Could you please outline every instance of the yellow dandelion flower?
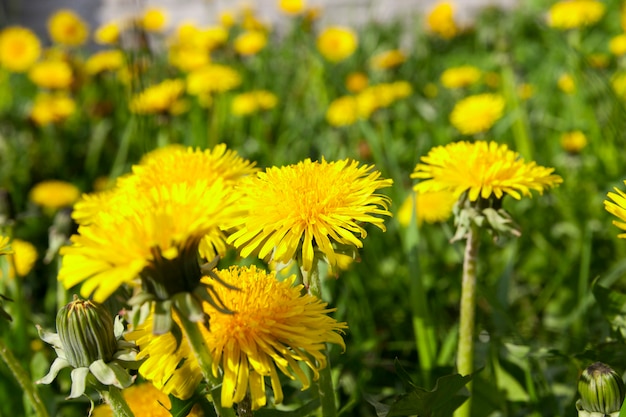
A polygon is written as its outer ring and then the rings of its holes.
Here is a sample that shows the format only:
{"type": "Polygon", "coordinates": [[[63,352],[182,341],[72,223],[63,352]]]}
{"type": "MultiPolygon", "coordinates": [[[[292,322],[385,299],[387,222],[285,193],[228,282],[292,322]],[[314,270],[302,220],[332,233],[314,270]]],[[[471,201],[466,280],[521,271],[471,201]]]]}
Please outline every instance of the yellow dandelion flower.
{"type": "Polygon", "coordinates": [[[382,70],[394,68],[400,65],[406,61],[406,55],[401,51],[397,49],[385,51],[373,56],[370,60],[371,67],[375,69],[382,70]]]}
{"type": "Polygon", "coordinates": [[[501,81],[501,77],[499,73],[494,71],[489,71],[484,74],[484,81],[486,85],[494,89],[499,88],[501,81]]]}
{"type": "Polygon", "coordinates": [[[225,237],[221,227],[240,214],[233,191],[234,181],[240,177],[254,171],[251,164],[220,145],[211,151],[174,149],[148,158],[141,165],[133,167],[133,173],[118,180],[116,187],[101,194],[83,196],[83,202],[77,203],[75,218],[79,218],[78,234],[71,237],[72,245],[62,248],[63,262],[58,278],[68,288],[82,282],[81,293],[86,297],[93,293],[93,299],[101,303],[120,286],[125,283],[136,285],[139,279],[157,286],[170,295],[194,290],[199,278],[198,253],[209,258],[225,250],[225,237]]]}
{"type": "Polygon", "coordinates": [[[165,27],[168,19],[166,14],[164,10],[160,8],[156,8],[152,7],[145,10],[140,20],[140,24],[143,29],[148,32],[158,32],[162,31],[165,27]]]}
{"type": "Polygon", "coordinates": [[[8,236],[0,235],[0,256],[10,254],[14,252],[11,248],[10,243],[10,239],[8,236]]]}
{"type": "Polygon", "coordinates": [[[608,66],[610,62],[610,57],[606,54],[600,53],[596,53],[594,54],[590,54],[587,58],[588,61],[590,66],[594,68],[598,68],[600,69],[608,67],[608,66]]]}
{"type": "Polygon", "coordinates": [[[94,53],[88,58],[85,64],[85,70],[88,74],[93,75],[98,74],[102,72],[119,70],[124,66],[125,60],[123,52],[120,50],[114,49],[116,50],[105,50],[94,53]]]}
{"type": "Polygon", "coordinates": [[[439,91],[437,85],[434,83],[427,83],[423,88],[422,93],[423,91],[424,96],[428,98],[433,98],[437,97],[439,91]]]}
{"type": "Polygon", "coordinates": [[[452,39],[460,33],[460,29],[454,18],[455,10],[453,3],[444,1],[436,4],[427,16],[426,21],[427,29],[431,32],[445,39],[452,39]]]}
{"type": "Polygon", "coordinates": [[[241,13],[241,26],[244,30],[249,31],[267,31],[268,27],[263,22],[259,20],[254,9],[246,4],[243,9],[241,13]]]}
{"type": "Polygon", "coordinates": [[[578,28],[592,25],[598,22],[605,13],[606,7],[603,2],[596,0],[563,0],[552,5],[548,12],[548,22],[549,26],[559,29],[565,30],[578,28]]]}
{"type": "Polygon", "coordinates": [[[368,86],[369,82],[368,76],[361,72],[353,72],[348,75],[345,82],[347,90],[353,93],[357,93],[363,90],[368,86]]]}
{"type": "Polygon", "coordinates": [[[112,21],[114,22],[109,22],[102,25],[97,28],[94,34],[94,39],[96,43],[105,45],[109,45],[116,44],[119,40],[121,29],[119,22],[112,21]]]}
{"type": "Polygon", "coordinates": [[[246,56],[251,56],[256,54],[262,50],[266,46],[267,42],[267,36],[264,32],[260,31],[246,31],[238,36],[234,41],[234,47],[235,51],[241,55],[246,56]]]}
{"type": "Polygon", "coordinates": [[[468,87],[478,82],[482,74],[479,68],[469,65],[464,66],[449,68],[442,73],[440,79],[443,86],[450,89],[455,89],[468,87]]]}
{"type": "Polygon", "coordinates": [[[609,44],[609,48],[610,52],[614,55],[619,56],[626,54],[626,34],[620,34],[610,39],[609,44]]]}
{"type": "Polygon", "coordinates": [[[360,239],[367,236],[363,223],[370,223],[385,231],[384,220],[381,216],[391,215],[388,209],[390,201],[386,196],[376,193],[378,189],[391,186],[392,180],[380,178],[380,172],[374,170],[373,166],[359,166],[358,162],[347,159],[335,162],[305,160],[297,164],[283,167],[271,167],[256,176],[245,178],[241,184],[242,195],[238,202],[247,214],[236,220],[234,225],[241,228],[228,239],[239,249],[244,258],[257,250],[259,258],[266,258],[271,254],[273,260],[287,262],[296,257],[301,258],[303,268],[308,271],[313,265],[314,251],[319,249],[332,267],[337,263],[333,242],[358,248],[363,247],[360,239]]]}
{"type": "Polygon", "coordinates": [[[241,116],[252,114],[260,110],[268,110],[273,108],[276,106],[278,99],[273,93],[265,90],[258,90],[236,95],[233,99],[231,107],[231,110],[234,115],[241,116]]]}
{"type": "Polygon", "coordinates": [[[168,60],[171,65],[185,72],[189,72],[200,69],[209,65],[211,61],[209,52],[205,49],[192,46],[172,46],[168,51],[168,60]]]}
{"type": "Polygon", "coordinates": [[[577,154],[586,146],[588,142],[585,134],[581,131],[576,131],[566,132],[561,135],[560,142],[562,148],[567,152],[573,154],[577,154]]]}
{"type": "Polygon", "coordinates": [[[80,190],[74,185],[68,182],[57,180],[46,180],[36,184],[30,191],[29,197],[32,202],[42,207],[53,209],[58,209],[71,206],[77,201],[80,196],[80,190]]]}
{"type": "Polygon", "coordinates": [[[480,94],[467,97],[457,102],[453,110],[450,115],[450,120],[453,126],[466,135],[470,135],[484,132],[490,129],[496,121],[502,117],[505,105],[504,97],[496,94],[480,94]]]}
{"type": "Polygon", "coordinates": [[[531,98],[535,93],[535,87],[531,84],[527,83],[523,83],[518,86],[517,87],[517,93],[520,99],[523,100],[527,100],[531,98]]]}
{"type": "Polygon", "coordinates": [[[305,10],[306,5],[304,0],[278,0],[278,6],[280,11],[288,15],[296,15],[301,13],[305,10]]]}
{"type": "Polygon", "coordinates": [[[342,96],[332,101],[329,106],[326,113],[326,119],[331,126],[346,126],[354,124],[357,120],[359,116],[358,111],[358,104],[356,98],[352,96],[342,96]]]}
{"type": "MultiPolygon", "coordinates": [[[[615,187],[615,192],[608,192],[607,197],[614,201],[606,200],[604,201],[604,205],[606,210],[610,213],[617,217],[620,220],[613,220],[613,224],[623,231],[626,231],[626,194],[622,191],[615,187]]],[[[619,233],[617,238],[626,238],[626,233],[619,233]]]]}
{"type": "MultiPolygon", "coordinates": [[[[13,239],[11,243],[11,252],[13,253],[7,255],[9,260],[8,279],[13,279],[16,277],[24,277],[29,274],[33,268],[38,257],[37,251],[35,247],[32,243],[18,239],[13,239]]],[[[5,280],[1,268],[0,270],[0,281],[5,280]]]]}
{"type": "Polygon", "coordinates": [[[626,72],[616,72],[611,78],[611,85],[616,95],[622,99],[626,100],[626,72]]]}
{"type": "MultiPolygon", "coordinates": [[[[339,323],[327,315],[335,309],[327,309],[327,304],[312,295],[302,295],[302,285],[294,285],[295,275],[283,281],[276,280],[275,273],[268,273],[253,266],[247,267],[233,267],[227,270],[217,271],[217,275],[227,283],[238,287],[238,292],[221,285],[215,287],[220,298],[234,310],[236,314],[221,314],[205,302],[205,310],[210,316],[208,332],[203,326],[201,330],[213,358],[213,372],[216,376],[223,372],[221,403],[223,407],[231,407],[235,403],[240,403],[249,392],[254,411],[267,404],[264,376],[270,378],[275,403],[282,403],[283,395],[278,370],[291,379],[298,379],[305,390],[310,386],[309,376],[301,369],[299,362],[312,369],[314,379],[318,379],[318,371],[327,365],[323,350],[326,343],[334,343],[346,348],[340,333],[347,327],[345,323],[339,323]]],[[[138,357],[147,358],[138,371],[165,392],[184,398],[192,394],[201,378],[199,367],[185,340],[176,350],[176,341],[170,333],[156,337],[148,331],[150,323],[148,322],[126,336],[130,340],[135,340],[142,350],[138,357]]],[[[204,277],[203,281],[211,284],[211,279],[204,277]]]]}
{"type": "Polygon", "coordinates": [[[419,226],[424,222],[431,224],[432,223],[443,222],[447,220],[451,217],[454,205],[459,197],[448,191],[434,191],[432,192],[419,193],[414,192],[405,199],[397,214],[398,221],[402,226],[407,227],[410,225],[412,216],[415,215],[417,225],[419,226]]]}
{"type": "Polygon", "coordinates": [[[89,25],[84,21],[75,13],[68,9],[62,9],[53,14],[48,21],[48,30],[52,40],[56,43],[69,46],[79,46],[86,42],[89,32],[89,25]]]}
{"type": "Polygon", "coordinates": [[[0,33],[0,65],[12,72],[25,72],[36,62],[41,53],[41,45],[39,40],[35,34],[29,29],[17,26],[13,26],[3,29],[0,33]]]}
{"type": "Polygon", "coordinates": [[[400,99],[409,97],[413,92],[413,87],[409,82],[400,80],[401,81],[396,81],[390,84],[390,88],[395,99],[400,99]]]}
{"type": "Polygon", "coordinates": [[[29,77],[33,83],[43,88],[56,89],[65,89],[69,88],[73,81],[73,74],[72,69],[68,63],[64,61],[53,59],[52,59],[39,62],[32,66],[29,72],[29,77]]]}
{"type": "Polygon", "coordinates": [[[232,11],[224,10],[220,12],[219,16],[219,20],[220,24],[222,27],[227,29],[232,27],[235,25],[236,21],[234,13],[232,11]]]}
{"type": "Polygon", "coordinates": [[[576,85],[573,77],[569,74],[566,73],[561,75],[557,81],[558,88],[562,91],[567,94],[573,94],[576,90],[576,85]]]}
{"type": "MultiPolygon", "coordinates": [[[[138,384],[134,384],[127,388],[121,391],[124,399],[135,416],[154,417],[170,417],[171,402],[168,396],[150,383],[142,383],[138,384]]],[[[102,404],[94,407],[91,417],[115,417],[109,404],[102,404]]],[[[196,405],[187,416],[198,417],[204,416],[201,409],[196,405]]]]}
{"type": "Polygon", "coordinates": [[[77,107],[75,100],[65,93],[60,92],[51,94],[47,93],[40,93],[36,96],[30,112],[30,117],[37,125],[42,126],[52,123],[61,123],[75,113],[77,107]]]}
{"type": "Polygon", "coordinates": [[[242,82],[240,74],[234,69],[224,65],[213,64],[193,71],[187,75],[187,92],[192,95],[199,95],[229,91],[239,86],[242,82]]]}
{"type": "Polygon", "coordinates": [[[149,87],[133,97],[129,104],[131,112],[138,114],[146,114],[171,113],[175,114],[181,101],[180,100],[185,90],[185,86],[184,81],[177,79],[167,79],[158,84],[149,87]]]}
{"type": "Polygon", "coordinates": [[[351,56],[355,51],[358,45],[358,40],[357,35],[352,29],[344,27],[334,26],[324,29],[317,39],[317,48],[324,58],[332,62],[340,62],[351,56]]]}
{"type": "Polygon", "coordinates": [[[476,201],[479,197],[486,199],[493,195],[500,200],[506,193],[519,200],[522,196],[531,196],[531,190],[536,190],[541,194],[544,189],[553,187],[562,182],[562,177],[552,174],[554,169],[537,165],[535,162],[525,163],[518,153],[509,150],[507,146],[492,142],[479,141],[472,143],[463,141],[433,148],[417,165],[410,177],[424,180],[415,185],[414,190],[421,193],[437,191],[449,191],[458,196],[467,191],[470,201],[476,201]]]}

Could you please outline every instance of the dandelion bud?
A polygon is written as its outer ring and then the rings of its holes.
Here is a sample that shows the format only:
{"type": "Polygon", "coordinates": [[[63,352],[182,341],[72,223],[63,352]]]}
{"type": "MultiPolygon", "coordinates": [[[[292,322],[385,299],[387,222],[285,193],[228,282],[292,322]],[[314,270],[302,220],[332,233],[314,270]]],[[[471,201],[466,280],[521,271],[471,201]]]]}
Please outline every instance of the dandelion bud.
{"type": "Polygon", "coordinates": [[[581,398],[577,403],[577,407],[579,411],[579,415],[594,415],[589,413],[598,413],[603,416],[606,415],[618,415],[624,398],[625,392],[624,383],[620,375],[608,366],[600,362],[595,362],[583,371],[578,383],[578,390],[581,398]]]}
{"type": "Polygon", "coordinates": [[[110,361],[117,349],[117,342],[114,332],[114,324],[111,315],[104,307],[89,300],[80,300],[75,296],[74,300],[59,310],[56,320],[57,331],[59,336],[69,364],[74,367],[88,367],[95,361],[100,359],[106,362],[110,361]]]}

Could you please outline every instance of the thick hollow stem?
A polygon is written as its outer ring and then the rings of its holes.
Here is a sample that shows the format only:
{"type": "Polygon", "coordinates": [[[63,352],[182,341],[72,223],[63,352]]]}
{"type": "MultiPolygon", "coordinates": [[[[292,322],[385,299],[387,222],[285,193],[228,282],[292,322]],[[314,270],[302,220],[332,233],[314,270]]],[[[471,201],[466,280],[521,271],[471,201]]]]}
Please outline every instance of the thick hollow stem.
{"type": "Polygon", "coordinates": [[[114,386],[109,386],[109,389],[101,391],[100,394],[105,401],[110,406],[113,413],[114,417],[135,417],[132,411],[126,402],[124,398],[120,389],[114,386]]]}

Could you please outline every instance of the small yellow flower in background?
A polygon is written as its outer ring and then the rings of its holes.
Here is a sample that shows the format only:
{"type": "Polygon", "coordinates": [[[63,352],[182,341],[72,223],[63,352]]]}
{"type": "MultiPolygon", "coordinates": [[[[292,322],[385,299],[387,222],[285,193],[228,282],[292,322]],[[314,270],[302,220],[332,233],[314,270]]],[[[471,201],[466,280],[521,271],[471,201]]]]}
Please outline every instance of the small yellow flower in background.
{"type": "Polygon", "coordinates": [[[585,135],[582,131],[572,131],[570,132],[566,132],[561,135],[560,142],[562,148],[567,152],[572,154],[576,154],[580,152],[588,143],[587,139],[585,135]]]}
{"type": "Polygon", "coordinates": [[[484,73],[484,81],[485,83],[488,87],[496,89],[500,87],[501,79],[501,77],[499,73],[494,71],[489,71],[484,73]]]}
{"type": "Polygon", "coordinates": [[[346,87],[349,91],[353,93],[357,93],[361,91],[367,87],[369,83],[368,77],[365,73],[359,72],[353,72],[347,75],[346,82],[346,87]]]}
{"type": "Polygon", "coordinates": [[[191,72],[187,76],[186,84],[187,92],[192,95],[201,95],[206,94],[219,93],[231,90],[239,86],[242,82],[240,74],[234,69],[224,65],[212,64],[191,72]]]}
{"type": "Polygon", "coordinates": [[[53,123],[58,123],[63,121],[70,117],[76,110],[76,103],[72,97],[65,93],[61,92],[55,93],[40,93],[35,97],[33,105],[30,112],[30,117],[36,124],[41,126],[53,123]]]}
{"type": "Polygon", "coordinates": [[[563,0],[552,5],[548,12],[548,22],[549,26],[559,29],[564,30],[579,28],[592,25],[596,23],[601,19],[605,12],[606,8],[605,4],[597,0],[563,0]]]}
{"type": "Polygon", "coordinates": [[[438,93],[438,88],[436,84],[434,83],[428,83],[423,87],[422,91],[424,95],[428,98],[433,98],[437,97],[438,93]]]}
{"type": "MultiPolygon", "coordinates": [[[[231,407],[235,403],[240,403],[249,393],[254,411],[267,404],[265,377],[269,377],[275,403],[282,403],[283,395],[278,370],[290,378],[299,380],[305,390],[310,386],[309,375],[300,367],[300,363],[311,369],[315,381],[318,377],[318,371],[328,365],[323,350],[326,343],[334,343],[346,348],[341,334],[347,327],[345,323],[339,323],[327,314],[334,311],[318,298],[310,295],[301,295],[302,285],[294,285],[295,276],[279,282],[273,274],[253,267],[233,267],[229,269],[216,271],[219,278],[239,289],[233,290],[221,285],[214,285],[220,298],[237,313],[224,315],[205,302],[204,307],[209,316],[209,330],[201,329],[213,359],[213,372],[216,377],[223,371],[221,398],[222,407],[231,407]]],[[[170,333],[159,336],[151,335],[149,320],[125,337],[130,340],[135,340],[142,350],[137,359],[146,358],[139,370],[142,375],[165,392],[184,399],[192,395],[202,377],[197,363],[187,344],[182,342],[177,350],[175,337],[170,333]]],[[[202,278],[210,284],[211,278],[202,278]]]]}
{"type": "Polygon", "coordinates": [[[321,251],[332,268],[337,263],[334,243],[360,248],[363,244],[359,238],[365,238],[367,234],[363,226],[368,222],[385,231],[384,220],[381,216],[390,216],[388,209],[390,202],[389,198],[376,192],[380,189],[391,186],[392,180],[380,178],[380,172],[374,170],[373,166],[359,166],[359,162],[348,159],[334,162],[306,160],[297,164],[281,167],[271,167],[255,176],[243,178],[240,188],[243,195],[237,200],[247,214],[235,220],[233,226],[241,228],[229,237],[229,242],[240,250],[241,256],[245,257],[254,252],[262,259],[271,256],[274,261],[286,263],[295,258],[301,259],[304,270],[311,271],[315,251],[321,251]]]}
{"type": "Polygon", "coordinates": [[[93,75],[107,71],[113,71],[121,69],[125,62],[124,53],[120,50],[103,50],[95,53],[88,58],[85,64],[85,70],[88,74],[93,75]]]}
{"type": "Polygon", "coordinates": [[[449,68],[442,73],[440,79],[443,86],[450,89],[456,89],[470,86],[478,82],[482,74],[481,70],[476,67],[469,65],[449,68]]]}
{"type": "Polygon", "coordinates": [[[426,19],[427,29],[431,32],[445,39],[452,39],[460,33],[460,29],[454,19],[455,7],[452,2],[438,2],[429,13],[426,19]]]}
{"type": "Polygon", "coordinates": [[[590,54],[587,58],[588,61],[590,66],[594,68],[598,68],[600,69],[608,67],[609,63],[610,63],[610,59],[609,55],[601,53],[597,53],[593,54],[590,54]]]}
{"type": "Polygon", "coordinates": [[[274,108],[278,102],[278,98],[271,92],[264,90],[257,90],[246,93],[236,95],[233,99],[231,107],[231,110],[234,115],[240,116],[249,115],[261,110],[268,110],[274,108]]]}
{"type": "Polygon", "coordinates": [[[419,227],[424,222],[431,224],[432,223],[443,222],[447,220],[451,217],[454,205],[459,197],[448,191],[435,191],[433,192],[418,193],[414,192],[406,198],[404,202],[398,211],[397,216],[399,223],[406,228],[410,225],[413,213],[415,213],[416,222],[419,227]]]}
{"type": "Polygon", "coordinates": [[[531,190],[537,191],[541,194],[545,189],[554,187],[562,182],[562,177],[553,174],[554,168],[549,168],[538,165],[534,162],[526,163],[519,154],[511,150],[505,145],[493,142],[478,141],[474,143],[463,141],[431,149],[427,155],[422,157],[410,177],[424,180],[415,185],[414,190],[420,193],[439,191],[446,191],[451,192],[458,196],[468,191],[469,201],[475,201],[479,198],[487,199],[493,196],[499,199],[507,194],[518,200],[523,196],[532,196],[531,190]]]}
{"type": "MultiPolygon", "coordinates": [[[[13,279],[16,277],[24,277],[29,274],[33,268],[38,257],[37,251],[35,247],[32,243],[18,239],[13,239],[10,244],[11,245],[12,253],[7,255],[9,260],[8,279],[13,279]]],[[[0,272],[0,280],[4,280],[4,279],[1,269],[0,272]]]]}
{"type": "Polygon", "coordinates": [[[111,45],[116,44],[119,40],[121,29],[119,23],[115,22],[108,22],[98,27],[94,33],[94,39],[96,43],[104,45],[111,45]]]}
{"type": "Polygon", "coordinates": [[[52,89],[66,89],[70,87],[74,79],[72,69],[67,62],[59,60],[45,60],[39,62],[32,66],[28,74],[31,81],[40,87],[52,89]]]}
{"type": "Polygon", "coordinates": [[[523,83],[517,86],[517,93],[520,99],[525,101],[526,100],[530,99],[535,93],[535,87],[531,84],[527,83],[523,83]]]}
{"type": "Polygon", "coordinates": [[[232,27],[235,25],[236,21],[234,13],[231,11],[225,10],[220,12],[219,16],[219,20],[220,24],[222,27],[227,29],[232,27]]]}
{"type": "Polygon", "coordinates": [[[194,47],[171,47],[168,52],[168,60],[171,65],[185,72],[191,72],[200,69],[209,65],[211,61],[209,52],[203,49],[194,47]]]}
{"type": "Polygon", "coordinates": [[[140,25],[145,31],[150,32],[161,32],[165,28],[168,19],[166,14],[164,10],[160,8],[156,8],[152,7],[145,10],[140,20],[140,25]]]}
{"type": "Polygon", "coordinates": [[[346,126],[354,124],[357,120],[359,116],[357,99],[353,96],[343,96],[334,100],[330,103],[326,113],[326,119],[331,126],[346,126]]]}
{"type": "Polygon", "coordinates": [[[0,65],[12,72],[25,72],[36,62],[41,53],[41,45],[39,40],[35,34],[29,29],[17,26],[13,26],[3,29],[0,33],[0,65]]]}
{"type": "Polygon", "coordinates": [[[566,73],[561,75],[557,81],[557,84],[560,90],[567,94],[573,94],[576,90],[576,85],[573,77],[569,74],[566,73]]]}
{"type": "Polygon", "coordinates": [[[623,33],[614,37],[610,39],[609,44],[609,49],[612,54],[618,56],[624,55],[626,52],[626,34],[623,33]]]}
{"type": "Polygon", "coordinates": [[[62,9],[53,14],[48,21],[48,30],[53,42],[68,46],[79,46],[85,43],[87,40],[89,32],[89,25],[84,21],[75,13],[68,9],[62,9]]]}
{"type": "Polygon", "coordinates": [[[176,48],[192,48],[209,52],[219,46],[223,45],[228,40],[228,33],[224,28],[217,26],[213,26],[201,28],[190,22],[184,22],[178,26],[174,36],[170,39],[171,47],[176,48]]]}
{"type": "Polygon", "coordinates": [[[163,113],[178,114],[184,105],[180,98],[185,90],[185,82],[179,79],[167,79],[158,84],[149,87],[132,97],[129,106],[131,112],[138,114],[156,114],[163,113]]]}
{"type": "Polygon", "coordinates": [[[53,209],[57,209],[72,206],[78,199],[81,193],[79,189],[74,185],[68,182],[57,180],[46,180],[36,184],[30,191],[29,197],[32,202],[42,207],[53,209]]]}
{"type": "Polygon", "coordinates": [[[267,44],[267,36],[264,32],[260,31],[246,31],[238,36],[234,41],[234,47],[235,51],[241,55],[246,56],[251,56],[256,54],[262,50],[267,44]]]}
{"type": "Polygon", "coordinates": [[[382,70],[394,68],[400,65],[406,61],[406,55],[402,51],[395,49],[391,50],[385,51],[374,56],[370,59],[370,63],[371,67],[375,69],[382,70]]]}
{"type": "Polygon", "coordinates": [[[352,29],[344,27],[335,26],[324,29],[317,38],[317,48],[324,58],[332,62],[339,62],[351,56],[355,51],[358,45],[358,40],[357,35],[352,29]]]}
{"type": "Polygon", "coordinates": [[[396,81],[390,84],[390,88],[394,97],[394,100],[405,98],[409,97],[413,92],[413,87],[409,82],[405,81],[396,81]]]}
{"type": "Polygon", "coordinates": [[[279,9],[284,13],[288,15],[296,15],[301,13],[305,10],[306,5],[304,0],[279,0],[278,3],[279,9]]]}
{"type": "MultiPolygon", "coordinates": [[[[134,384],[121,391],[124,399],[135,416],[154,417],[170,417],[171,402],[168,396],[150,383],[134,384]]],[[[109,404],[102,404],[94,407],[91,417],[115,417],[109,404]]],[[[195,417],[199,417],[203,416],[201,409],[196,405],[187,416],[195,417]]]]}
{"type": "Polygon", "coordinates": [[[611,78],[611,85],[617,96],[621,98],[622,100],[626,100],[626,72],[616,72],[611,78]]]}
{"type": "Polygon", "coordinates": [[[470,135],[484,132],[490,129],[496,121],[502,117],[505,105],[505,101],[502,96],[495,94],[480,94],[467,97],[457,102],[450,115],[450,120],[453,126],[466,135],[470,135]]]}
{"type": "Polygon", "coordinates": [[[244,30],[249,31],[259,31],[264,32],[268,31],[269,27],[260,20],[258,18],[256,12],[251,6],[245,6],[241,12],[241,26],[244,30]]]}

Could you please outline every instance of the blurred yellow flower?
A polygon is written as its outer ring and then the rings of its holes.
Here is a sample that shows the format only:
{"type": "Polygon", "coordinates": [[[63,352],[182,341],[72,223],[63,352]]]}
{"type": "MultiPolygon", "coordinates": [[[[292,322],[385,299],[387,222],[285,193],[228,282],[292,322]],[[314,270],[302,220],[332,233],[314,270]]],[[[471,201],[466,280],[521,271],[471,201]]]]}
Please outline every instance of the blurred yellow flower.
{"type": "Polygon", "coordinates": [[[535,87],[531,84],[527,83],[523,83],[517,86],[517,93],[520,99],[523,100],[527,100],[531,98],[535,93],[535,87]]]}
{"type": "Polygon", "coordinates": [[[357,120],[359,116],[358,111],[358,106],[356,98],[352,96],[343,96],[334,100],[330,103],[326,113],[326,119],[331,126],[346,126],[354,124],[357,120]]]}
{"type": "Polygon", "coordinates": [[[169,49],[168,60],[171,65],[185,72],[190,72],[205,67],[210,64],[211,61],[209,52],[204,49],[196,47],[185,47],[177,46],[169,49]]]}
{"type": "Polygon", "coordinates": [[[457,102],[450,115],[450,120],[453,126],[466,135],[470,135],[484,132],[490,129],[496,121],[502,117],[505,105],[505,101],[502,96],[495,94],[480,94],[467,97],[457,102]]]}
{"type": "Polygon", "coordinates": [[[15,72],[25,72],[36,62],[41,53],[41,47],[40,42],[36,35],[29,29],[17,26],[11,26],[4,29],[0,32],[0,65],[10,71],[15,72]]]}
{"type": "Polygon", "coordinates": [[[76,111],[76,103],[70,96],[63,92],[51,93],[45,93],[41,92],[35,97],[33,105],[30,112],[30,118],[38,125],[42,126],[51,123],[58,123],[64,121],[76,111]]]}
{"type": "Polygon", "coordinates": [[[187,84],[187,92],[192,95],[200,95],[218,92],[223,92],[234,89],[240,85],[242,80],[240,74],[234,69],[225,65],[211,64],[207,66],[193,71],[187,75],[186,86],[187,84]]]}
{"type": "Polygon", "coordinates": [[[256,13],[254,9],[246,4],[241,12],[241,26],[244,30],[249,31],[259,31],[263,32],[268,30],[268,27],[262,22],[258,19],[256,13]]]}
{"type": "Polygon", "coordinates": [[[444,1],[437,3],[427,16],[426,21],[427,27],[429,31],[445,39],[452,39],[460,33],[460,29],[454,18],[455,7],[453,3],[444,1]]]}
{"type": "Polygon", "coordinates": [[[573,29],[592,25],[599,21],[605,13],[606,7],[601,1],[595,0],[562,0],[552,5],[548,12],[548,22],[549,26],[562,30],[573,29]]]}
{"type": "Polygon", "coordinates": [[[141,92],[133,96],[129,105],[130,111],[137,114],[154,114],[163,113],[178,114],[184,107],[184,102],[180,101],[185,89],[184,81],[177,79],[167,79],[158,84],[148,87],[141,92]]]}
{"type": "Polygon", "coordinates": [[[279,0],[278,3],[279,9],[284,13],[288,15],[294,15],[302,13],[306,7],[305,0],[279,0]]]}
{"type": "MultiPolygon", "coordinates": [[[[610,213],[617,217],[618,217],[619,221],[615,219],[612,223],[620,229],[626,232],[626,194],[622,191],[615,187],[615,192],[610,192],[606,195],[613,201],[605,200],[604,203],[605,209],[610,213]]],[[[626,238],[626,233],[619,233],[617,238],[626,238]]]]}
{"type": "Polygon", "coordinates": [[[407,197],[398,211],[397,216],[399,223],[406,228],[410,225],[412,216],[415,215],[417,225],[420,226],[423,222],[430,223],[444,222],[451,217],[454,205],[459,197],[448,191],[434,191],[421,193],[414,192],[407,197]]]}
{"type": "Polygon", "coordinates": [[[267,36],[264,32],[260,31],[253,30],[244,32],[237,37],[234,41],[234,47],[235,51],[241,55],[245,56],[249,56],[254,55],[261,51],[265,47],[267,43],[267,36]]]}
{"type": "Polygon", "coordinates": [[[499,88],[501,81],[501,77],[499,73],[494,71],[489,71],[484,74],[484,81],[486,85],[490,87],[495,89],[499,88]]]}
{"type": "Polygon", "coordinates": [[[394,97],[394,100],[405,98],[410,96],[413,92],[413,87],[409,82],[400,80],[394,82],[390,84],[390,88],[394,97]]]}
{"type": "Polygon", "coordinates": [[[80,190],[74,185],[68,182],[59,180],[46,180],[36,184],[30,191],[29,198],[32,202],[42,207],[53,209],[58,209],[71,206],[77,201],[80,196],[80,190]]]}
{"type": "Polygon", "coordinates": [[[422,91],[425,97],[429,98],[433,98],[437,97],[438,93],[438,88],[436,84],[434,83],[428,83],[423,87],[422,91]]]}
{"type": "Polygon", "coordinates": [[[95,53],[88,58],[85,64],[85,70],[88,74],[93,75],[103,72],[117,70],[123,67],[125,60],[123,52],[120,50],[114,49],[116,50],[105,50],[95,53]]]}
{"type": "Polygon", "coordinates": [[[616,72],[611,78],[611,85],[613,89],[617,96],[621,98],[622,100],[626,100],[626,72],[616,72]]]}
{"type": "Polygon", "coordinates": [[[322,55],[328,60],[332,62],[339,62],[351,56],[355,51],[358,45],[358,40],[357,35],[352,29],[344,27],[335,26],[324,29],[317,38],[317,48],[322,55]]]}
{"type": "Polygon", "coordinates": [[[454,67],[446,69],[441,75],[440,79],[443,86],[450,89],[456,89],[470,86],[476,83],[481,78],[481,70],[476,67],[469,65],[463,65],[465,66],[454,67]]]}
{"type": "Polygon", "coordinates": [[[94,39],[96,43],[106,45],[116,44],[118,42],[121,30],[119,23],[115,22],[110,22],[102,25],[97,28],[94,34],[94,39]]]}
{"type": "Polygon", "coordinates": [[[611,53],[617,56],[625,55],[626,51],[626,34],[622,33],[622,34],[616,36],[610,39],[609,44],[609,49],[611,53]]]}
{"type": "Polygon", "coordinates": [[[385,51],[373,56],[370,60],[370,64],[372,68],[382,70],[387,69],[394,68],[400,65],[406,61],[406,55],[401,51],[397,49],[385,51]]]}
{"type": "Polygon", "coordinates": [[[48,22],[48,30],[52,40],[57,43],[68,46],[79,46],[86,42],[89,32],[89,25],[84,21],[75,13],[71,10],[67,9],[61,9],[51,16],[48,22]]]}
{"type": "Polygon", "coordinates": [[[234,115],[240,116],[249,115],[260,110],[268,110],[273,108],[276,106],[278,99],[273,93],[265,90],[258,90],[236,95],[233,99],[231,107],[231,110],[234,115]]]}
{"type": "Polygon", "coordinates": [[[570,74],[565,73],[561,75],[557,81],[557,84],[560,90],[567,94],[571,94],[575,92],[576,90],[576,85],[574,79],[570,74]]]}
{"type": "Polygon", "coordinates": [[[52,89],[65,89],[69,88],[73,81],[73,76],[72,69],[67,62],[58,60],[44,60],[33,65],[29,72],[29,77],[31,81],[40,87],[52,89]]]}
{"type": "Polygon", "coordinates": [[[367,87],[369,83],[368,77],[365,73],[359,72],[353,72],[347,75],[346,82],[346,87],[349,91],[353,93],[357,93],[361,91],[367,87]]]}
{"type": "Polygon", "coordinates": [[[590,54],[587,58],[588,61],[590,66],[594,68],[607,68],[610,62],[610,58],[608,54],[600,53],[593,53],[595,54],[590,54]]]}
{"type": "Polygon", "coordinates": [[[582,131],[576,131],[566,132],[561,135],[560,142],[562,148],[567,152],[573,154],[578,154],[587,144],[587,139],[585,135],[582,131]]]}
{"type": "Polygon", "coordinates": [[[10,243],[10,237],[6,236],[0,234],[0,256],[10,254],[14,252],[11,248],[10,243]]]}
{"type": "MultiPolygon", "coordinates": [[[[37,251],[35,247],[32,243],[18,239],[14,239],[10,242],[12,253],[7,255],[9,260],[8,279],[13,279],[16,277],[25,277],[33,268],[38,257],[37,251]]],[[[0,268],[0,281],[4,279],[2,271],[0,268]]]]}
{"type": "Polygon", "coordinates": [[[167,23],[167,16],[164,10],[160,8],[152,7],[145,10],[140,20],[140,24],[143,29],[148,32],[158,32],[162,31],[165,27],[167,23]]]}
{"type": "Polygon", "coordinates": [[[219,17],[219,21],[221,26],[227,29],[230,28],[235,25],[236,20],[233,12],[232,12],[228,10],[225,10],[220,12],[219,17]]]}

